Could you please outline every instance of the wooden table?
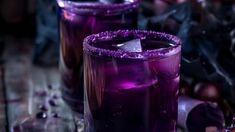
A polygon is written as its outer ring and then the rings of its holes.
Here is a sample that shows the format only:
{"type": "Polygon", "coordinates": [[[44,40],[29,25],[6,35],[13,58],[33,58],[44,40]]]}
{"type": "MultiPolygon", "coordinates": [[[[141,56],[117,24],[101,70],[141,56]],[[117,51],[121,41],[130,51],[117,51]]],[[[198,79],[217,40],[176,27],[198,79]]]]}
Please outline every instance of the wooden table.
{"type": "Polygon", "coordinates": [[[25,38],[4,37],[5,47],[3,55],[4,64],[0,64],[0,113],[0,132],[12,131],[14,126],[28,119],[35,118],[42,109],[42,105],[46,106],[48,110],[45,111],[49,119],[56,117],[55,119],[61,120],[65,121],[71,128],[74,125],[71,112],[67,106],[64,103],[60,97],[61,97],[59,90],[59,84],[60,80],[57,66],[47,67],[43,67],[32,65],[33,40],[25,38]],[[59,118],[54,114],[56,113],[58,114],[59,118]],[[51,102],[52,99],[55,102],[51,102]]]}

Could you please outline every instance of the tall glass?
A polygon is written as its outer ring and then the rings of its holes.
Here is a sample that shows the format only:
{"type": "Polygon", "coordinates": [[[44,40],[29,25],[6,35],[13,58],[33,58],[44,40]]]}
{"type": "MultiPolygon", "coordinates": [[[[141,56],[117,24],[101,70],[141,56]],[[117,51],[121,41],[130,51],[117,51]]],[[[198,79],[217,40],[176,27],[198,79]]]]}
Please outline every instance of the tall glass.
{"type": "Polygon", "coordinates": [[[179,75],[181,52],[181,42],[177,37],[167,34],[157,32],[134,30],[118,30],[120,31],[107,32],[91,35],[84,40],[84,85],[85,101],[84,110],[85,132],[176,132],[177,112],[177,103],[180,73],[179,75]]]}
{"type": "Polygon", "coordinates": [[[83,52],[82,43],[84,38],[89,35],[95,33],[108,30],[125,29],[131,29],[136,28],[137,16],[137,10],[139,2],[138,0],[131,0],[121,1],[114,3],[107,3],[109,2],[104,0],[96,1],[92,1],[61,0],[57,0],[59,8],[59,14],[60,36],[61,49],[60,60],[60,67],[62,82],[62,94],[63,98],[67,104],[71,107],[74,112],[78,113],[83,114],[83,52]]]}

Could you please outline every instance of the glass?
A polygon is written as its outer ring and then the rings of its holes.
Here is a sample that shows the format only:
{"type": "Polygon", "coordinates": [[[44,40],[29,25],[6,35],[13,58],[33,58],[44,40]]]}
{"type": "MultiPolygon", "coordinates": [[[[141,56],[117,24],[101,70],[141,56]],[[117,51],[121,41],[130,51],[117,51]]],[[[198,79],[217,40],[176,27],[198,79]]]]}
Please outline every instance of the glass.
{"type": "Polygon", "coordinates": [[[179,75],[181,52],[181,43],[179,39],[172,35],[157,32],[134,30],[118,30],[120,31],[104,32],[92,35],[86,38],[83,45],[84,49],[84,87],[85,97],[84,112],[85,132],[176,132],[177,112],[177,103],[179,83],[179,75]]]}
{"type": "Polygon", "coordinates": [[[131,29],[136,28],[137,24],[137,10],[139,1],[135,0],[120,1],[115,3],[109,3],[105,0],[101,1],[83,1],[57,0],[59,8],[59,14],[60,36],[61,49],[60,60],[60,67],[62,82],[62,94],[63,98],[67,104],[71,107],[74,112],[79,113],[75,115],[78,116],[80,115],[81,119],[83,115],[83,59],[82,42],[85,37],[91,34],[101,32],[101,31],[123,29],[131,29]]]}

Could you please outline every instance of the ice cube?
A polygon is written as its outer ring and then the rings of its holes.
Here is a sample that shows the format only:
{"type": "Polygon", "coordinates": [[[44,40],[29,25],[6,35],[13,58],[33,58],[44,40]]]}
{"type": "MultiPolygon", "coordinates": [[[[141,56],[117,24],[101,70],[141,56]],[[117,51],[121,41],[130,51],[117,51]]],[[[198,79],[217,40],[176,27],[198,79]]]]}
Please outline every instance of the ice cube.
{"type": "Polygon", "coordinates": [[[140,39],[135,39],[133,40],[132,40],[125,42],[121,44],[118,44],[117,47],[125,51],[134,52],[142,52],[142,48],[140,39]]]}

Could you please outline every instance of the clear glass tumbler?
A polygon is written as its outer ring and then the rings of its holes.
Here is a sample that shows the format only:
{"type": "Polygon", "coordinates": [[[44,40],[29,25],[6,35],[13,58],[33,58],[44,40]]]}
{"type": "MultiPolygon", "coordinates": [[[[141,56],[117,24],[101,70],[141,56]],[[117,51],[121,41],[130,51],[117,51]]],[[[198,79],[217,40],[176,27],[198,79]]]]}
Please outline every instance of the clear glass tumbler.
{"type": "Polygon", "coordinates": [[[177,112],[177,103],[180,73],[179,75],[181,55],[181,40],[175,36],[163,33],[149,31],[131,30],[120,30],[118,31],[104,32],[92,35],[86,38],[83,45],[84,49],[84,85],[85,101],[84,110],[85,132],[176,132],[177,112]]]}
{"type": "Polygon", "coordinates": [[[138,0],[129,0],[123,1],[109,2],[104,0],[100,1],[91,1],[61,0],[57,0],[58,5],[59,9],[58,13],[60,29],[60,41],[61,45],[60,58],[60,67],[62,82],[61,86],[63,99],[71,108],[75,113],[76,111],[76,116],[80,116],[82,119],[83,113],[83,56],[83,50],[82,43],[84,38],[89,35],[95,33],[108,30],[127,29],[132,29],[136,28],[137,24],[137,13],[139,2],[138,0]]]}

